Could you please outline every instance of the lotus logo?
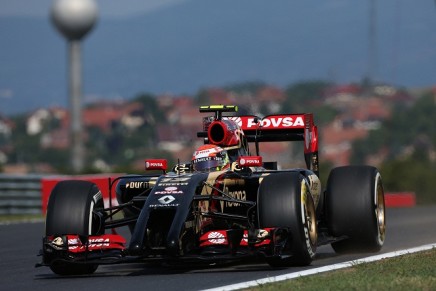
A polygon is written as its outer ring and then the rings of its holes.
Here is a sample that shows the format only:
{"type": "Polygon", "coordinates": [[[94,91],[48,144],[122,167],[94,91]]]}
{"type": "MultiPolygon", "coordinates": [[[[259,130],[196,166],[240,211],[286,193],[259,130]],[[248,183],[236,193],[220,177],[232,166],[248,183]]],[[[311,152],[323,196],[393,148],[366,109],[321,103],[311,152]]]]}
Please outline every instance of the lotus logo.
{"type": "Polygon", "coordinates": [[[56,237],[52,242],[53,245],[58,246],[58,247],[63,246],[64,243],[61,237],[56,237]]]}
{"type": "Polygon", "coordinates": [[[157,200],[162,204],[168,204],[174,201],[176,199],[172,196],[170,195],[166,195],[162,197],[157,200]]]}

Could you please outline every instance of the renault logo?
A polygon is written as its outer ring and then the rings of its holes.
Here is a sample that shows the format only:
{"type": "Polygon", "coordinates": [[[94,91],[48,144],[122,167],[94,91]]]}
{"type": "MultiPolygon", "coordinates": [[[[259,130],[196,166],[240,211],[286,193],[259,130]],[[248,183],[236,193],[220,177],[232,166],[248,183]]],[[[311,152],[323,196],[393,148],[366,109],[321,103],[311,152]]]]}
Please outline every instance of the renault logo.
{"type": "Polygon", "coordinates": [[[168,204],[174,201],[176,199],[172,196],[170,195],[166,195],[162,197],[157,200],[162,204],[168,204]]]}

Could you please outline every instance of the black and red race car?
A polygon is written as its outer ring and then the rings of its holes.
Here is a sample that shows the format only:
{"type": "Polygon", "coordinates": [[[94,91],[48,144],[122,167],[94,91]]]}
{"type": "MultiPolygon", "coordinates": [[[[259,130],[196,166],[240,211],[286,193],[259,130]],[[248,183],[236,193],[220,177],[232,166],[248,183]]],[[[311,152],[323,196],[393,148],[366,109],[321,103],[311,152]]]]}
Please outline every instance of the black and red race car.
{"type": "Polygon", "coordinates": [[[369,166],[346,166],[334,168],[329,175],[327,185],[323,189],[319,178],[318,133],[311,114],[288,114],[272,115],[261,118],[250,115],[237,116],[237,106],[200,106],[200,112],[211,115],[203,118],[203,130],[196,134],[207,144],[219,146],[227,151],[231,167],[227,169],[207,172],[195,170],[191,163],[179,163],[167,172],[167,161],[162,159],[146,160],[146,169],[163,171],[140,175],[127,175],[109,181],[111,191],[118,201],[118,205],[104,208],[101,190],[94,184],[87,181],[68,180],[59,182],[51,193],[47,209],[45,233],[41,250],[42,262],[36,266],[49,266],[54,273],[63,275],[88,274],[95,272],[99,265],[152,260],[161,260],[167,264],[188,262],[215,263],[252,258],[262,259],[273,267],[283,267],[296,265],[309,265],[315,257],[317,246],[330,243],[337,253],[366,251],[375,252],[380,250],[385,240],[385,214],[384,193],[380,173],[376,168],[369,166]],[[303,141],[306,168],[278,169],[277,162],[265,162],[259,153],[264,142],[303,141]],[[128,226],[131,234],[124,238],[117,229],[128,226]],[[250,153],[249,144],[255,146],[255,154],[250,153]]]}

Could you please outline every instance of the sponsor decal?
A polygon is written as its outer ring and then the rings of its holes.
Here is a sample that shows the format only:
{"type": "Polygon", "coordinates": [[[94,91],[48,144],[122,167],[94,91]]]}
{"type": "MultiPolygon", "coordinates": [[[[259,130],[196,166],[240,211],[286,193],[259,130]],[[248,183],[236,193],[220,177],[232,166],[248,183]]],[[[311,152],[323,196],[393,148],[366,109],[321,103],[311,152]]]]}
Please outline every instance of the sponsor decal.
{"type": "MultiPolygon", "coordinates": [[[[241,190],[243,191],[228,191],[228,193],[227,194],[233,198],[237,199],[238,200],[246,201],[246,194],[245,190],[241,190]]],[[[228,207],[236,207],[240,206],[240,203],[236,202],[227,202],[229,201],[225,202],[225,206],[228,207]]]]}
{"type": "Polygon", "coordinates": [[[222,118],[225,119],[231,120],[233,121],[240,127],[242,127],[243,123],[241,117],[225,117],[227,118],[222,118]]]}
{"type": "Polygon", "coordinates": [[[151,204],[150,203],[149,208],[164,207],[175,207],[179,206],[179,203],[171,203],[173,202],[177,199],[176,198],[170,195],[166,195],[164,196],[159,198],[158,200],[159,204],[151,204]]]}
{"type": "Polygon", "coordinates": [[[127,182],[126,184],[126,188],[138,189],[143,188],[147,188],[149,187],[149,183],[147,182],[143,182],[143,181],[141,182],[127,182]]]}
{"type": "Polygon", "coordinates": [[[148,159],[150,160],[145,160],[145,166],[146,170],[165,170],[167,167],[167,161],[164,159],[148,159]]]}
{"type": "MultiPolygon", "coordinates": [[[[196,158],[195,160],[192,161],[195,163],[203,162],[207,161],[211,161],[212,159],[212,157],[204,157],[200,158],[196,158]]],[[[224,160],[221,158],[216,158],[216,160],[224,160]]],[[[214,158],[215,160],[215,157],[214,158]]]]}
{"type": "Polygon", "coordinates": [[[69,248],[70,250],[75,249],[82,245],[81,241],[77,238],[69,238],[68,241],[69,248]]]}
{"type": "Polygon", "coordinates": [[[162,187],[171,186],[185,186],[189,184],[187,183],[159,183],[158,186],[164,186],[162,187]]]}
{"type": "Polygon", "coordinates": [[[177,207],[181,204],[177,203],[174,203],[176,204],[170,203],[172,204],[150,204],[149,207],[150,208],[162,207],[160,208],[168,207],[177,207]]]}
{"type": "Polygon", "coordinates": [[[147,168],[152,167],[163,167],[163,163],[158,163],[146,162],[146,166],[147,168]]]}
{"type": "Polygon", "coordinates": [[[168,191],[175,191],[179,189],[176,187],[167,187],[163,190],[168,191]]]}
{"type": "Polygon", "coordinates": [[[168,204],[176,200],[173,196],[169,195],[165,195],[167,196],[164,196],[158,199],[158,201],[162,204],[168,204]]]}
{"type": "Polygon", "coordinates": [[[319,179],[316,175],[310,175],[308,176],[309,182],[309,189],[314,201],[315,205],[316,206],[317,206],[319,201],[321,190],[321,183],[319,179]]]}
{"type": "Polygon", "coordinates": [[[262,166],[262,157],[258,156],[244,156],[240,157],[238,164],[242,167],[261,166],[262,166]]]}
{"type": "MultiPolygon", "coordinates": [[[[208,232],[201,236],[200,241],[200,247],[205,247],[213,245],[224,245],[228,244],[227,238],[227,234],[226,230],[216,230],[208,232]]],[[[271,243],[270,232],[274,229],[270,228],[265,229],[259,229],[259,232],[257,236],[257,240],[255,244],[256,247],[268,245],[271,243]]],[[[248,246],[248,231],[244,230],[243,238],[241,239],[240,244],[242,246],[248,246]]]]}
{"type": "Polygon", "coordinates": [[[154,194],[161,195],[176,194],[183,194],[183,191],[179,190],[180,191],[155,191],[154,194]]]}
{"type": "Polygon", "coordinates": [[[303,116],[289,116],[283,115],[285,116],[272,116],[261,119],[260,120],[254,117],[249,117],[244,120],[245,124],[243,124],[242,128],[253,129],[258,127],[265,128],[270,128],[272,129],[277,128],[304,127],[304,121],[303,116]]]}
{"type": "Polygon", "coordinates": [[[190,178],[191,174],[186,174],[182,177],[169,177],[161,178],[159,181],[158,186],[184,186],[188,185],[188,181],[192,178],[190,178]]]}
{"type": "Polygon", "coordinates": [[[81,242],[78,236],[73,236],[69,235],[67,236],[68,242],[68,250],[74,253],[97,250],[108,249],[124,249],[125,239],[118,235],[105,235],[99,236],[89,237],[87,245],[81,242]]]}
{"type": "MultiPolygon", "coordinates": [[[[259,231],[257,235],[257,239],[260,240],[264,240],[269,234],[269,232],[267,230],[263,229],[259,229],[259,231]]],[[[246,243],[248,243],[248,232],[246,231],[244,231],[243,240],[246,243]]]]}
{"type": "Polygon", "coordinates": [[[208,235],[208,240],[213,244],[224,244],[226,242],[226,238],[225,238],[224,234],[223,234],[219,232],[210,232],[208,235]]]}
{"type": "Polygon", "coordinates": [[[64,244],[62,239],[61,237],[57,237],[52,241],[52,245],[53,244],[57,246],[62,246],[64,244]]]}
{"type": "Polygon", "coordinates": [[[226,119],[234,121],[236,124],[244,130],[249,129],[263,128],[264,129],[274,129],[297,128],[303,128],[305,125],[304,119],[304,115],[271,115],[273,116],[268,116],[262,119],[258,117],[252,116],[230,117],[226,117],[222,119],[226,119]]]}
{"type": "Polygon", "coordinates": [[[307,211],[306,207],[307,195],[311,195],[310,194],[303,180],[301,186],[301,213],[304,232],[305,237],[305,241],[308,253],[312,257],[316,256],[315,255],[314,250],[313,250],[308,227],[308,223],[306,223],[307,211]]]}
{"type": "Polygon", "coordinates": [[[61,237],[57,237],[51,241],[52,246],[56,249],[58,250],[62,249],[62,248],[64,245],[63,239],[61,237]]]}
{"type": "Polygon", "coordinates": [[[195,151],[194,156],[206,157],[210,155],[209,154],[217,153],[219,152],[218,148],[209,148],[211,149],[200,150],[195,151]]]}
{"type": "Polygon", "coordinates": [[[93,197],[93,198],[94,203],[98,203],[96,202],[103,199],[101,191],[98,191],[93,197]]]}
{"type": "Polygon", "coordinates": [[[164,178],[160,179],[160,182],[163,183],[179,183],[186,182],[190,180],[190,177],[167,177],[169,178],[164,178]]]}
{"type": "Polygon", "coordinates": [[[181,173],[186,173],[191,171],[191,165],[189,164],[179,164],[175,166],[174,170],[175,172],[180,174],[181,173]]]}
{"type": "Polygon", "coordinates": [[[170,191],[155,191],[154,194],[161,195],[176,194],[183,194],[183,191],[179,190],[174,190],[170,191]]]}

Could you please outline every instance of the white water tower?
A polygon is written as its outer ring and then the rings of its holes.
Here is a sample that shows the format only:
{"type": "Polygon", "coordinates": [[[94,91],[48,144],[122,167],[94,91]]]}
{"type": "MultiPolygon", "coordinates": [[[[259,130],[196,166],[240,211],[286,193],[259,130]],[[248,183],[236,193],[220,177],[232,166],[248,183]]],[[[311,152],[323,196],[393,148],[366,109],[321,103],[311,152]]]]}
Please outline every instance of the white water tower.
{"type": "Polygon", "coordinates": [[[70,129],[71,151],[71,165],[74,172],[78,173],[82,171],[84,167],[84,162],[85,152],[83,144],[82,123],[82,111],[81,98],[82,100],[81,53],[80,42],[93,27],[97,20],[98,16],[97,3],[93,0],[54,0],[50,16],[53,23],[58,30],[68,41],[69,69],[69,89],[70,121],[71,125],[70,129]]]}

